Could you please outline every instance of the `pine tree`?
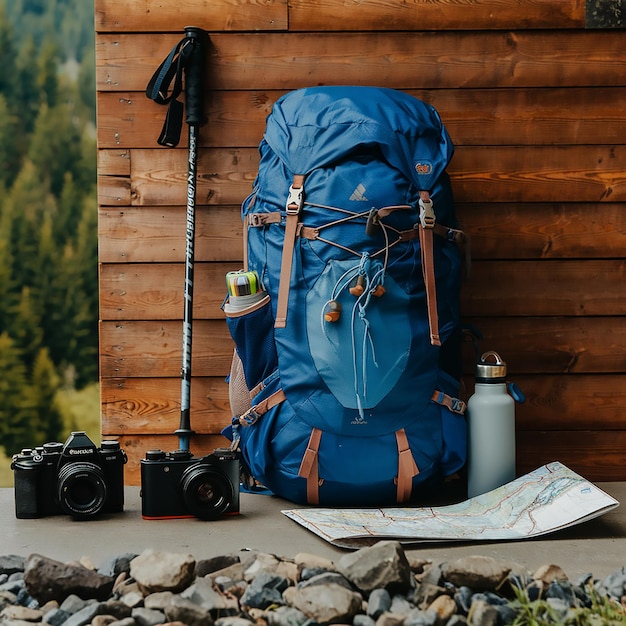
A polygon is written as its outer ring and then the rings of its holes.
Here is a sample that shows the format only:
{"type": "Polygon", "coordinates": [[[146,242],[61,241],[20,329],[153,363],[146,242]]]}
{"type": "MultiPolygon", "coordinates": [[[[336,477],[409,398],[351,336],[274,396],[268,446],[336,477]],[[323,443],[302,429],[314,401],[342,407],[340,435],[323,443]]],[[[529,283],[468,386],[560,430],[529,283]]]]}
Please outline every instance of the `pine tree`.
{"type": "Polygon", "coordinates": [[[8,456],[18,451],[24,447],[32,447],[36,443],[33,439],[32,425],[24,408],[24,396],[28,381],[25,367],[21,359],[21,355],[11,339],[6,332],[0,335],[0,443],[8,456]]]}
{"type": "Polygon", "coordinates": [[[7,332],[9,324],[12,319],[13,294],[15,290],[15,283],[12,270],[13,262],[13,258],[11,242],[11,221],[7,212],[3,207],[4,203],[1,198],[3,198],[2,188],[0,185],[0,333],[7,332]]]}
{"type": "Polygon", "coordinates": [[[4,95],[0,92],[0,187],[5,188],[10,185],[18,172],[19,154],[14,139],[18,132],[18,119],[11,111],[4,95]]]}
{"type": "Polygon", "coordinates": [[[55,399],[57,391],[60,385],[60,380],[46,348],[40,348],[33,365],[30,388],[27,400],[24,404],[34,430],[34,437],[38,443],[56,440],[63,429],[63,420],[55,399]]]}
{"type": "Polygon", "coordinates": [[[69,380],[78,387],[97,381],[97,321],[98,317],[95,110],[95,77],[93,15],[94,5],[76,0],[0,0],[0,72],[0,445],[9,454],[59,437],[63,424],[54,399],[59,387],[69,380]]]}
{"type": "Polygon", "coordinates": [[[14,310],[13,320],[19,322],[9,325],[11,337],[20,352],[23,361],[27,368],[32,368],[37,354],[40,351],[43,340],[43,331],[41,323],[42,318],[39,298],[32,298],[32,289],[27,286],[23,286],[18,303],[14,310]]]}
{"type": "Polygon", "coordinates": [[[0,59],[4,59],[0,66],[0,93],[7,94],[11,93],[16,84],[16,78],[14,70],[14,65],[12,61],[15,57],[15,51],[13,35],[13,29],[8,19],[4,2],[0,2],[0,59]]]}

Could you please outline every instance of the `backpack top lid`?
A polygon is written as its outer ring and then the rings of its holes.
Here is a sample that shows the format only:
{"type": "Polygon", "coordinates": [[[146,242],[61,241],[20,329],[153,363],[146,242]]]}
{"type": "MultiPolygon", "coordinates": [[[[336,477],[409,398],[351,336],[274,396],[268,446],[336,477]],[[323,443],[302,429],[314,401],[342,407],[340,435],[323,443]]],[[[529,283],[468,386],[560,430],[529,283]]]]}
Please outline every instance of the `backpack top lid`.
{"type": "Polygon", "coordinates": [[[300,89],[286,94],[275,103],[267,122],[264,139],[292,173],[306,175],[316,168],[327,166],[351,153],[370,147],[377,148],[389,165],[404,173],[419,190],[430,190],[450,161],[454,148],[437,112],[433,107],[405,93],[391,89],[361,86],[325,86],[300,89]]]}

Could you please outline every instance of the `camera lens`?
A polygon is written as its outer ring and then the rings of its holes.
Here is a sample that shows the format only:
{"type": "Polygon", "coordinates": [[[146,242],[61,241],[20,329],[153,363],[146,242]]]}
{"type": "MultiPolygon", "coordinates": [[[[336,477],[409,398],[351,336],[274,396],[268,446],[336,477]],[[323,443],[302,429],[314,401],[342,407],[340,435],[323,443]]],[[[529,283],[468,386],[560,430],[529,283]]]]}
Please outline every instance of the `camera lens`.
{"type": "Polygon", "coordinates": [[[213,466],[202,464],[196,464],[188,468],[184,473],[181,479],[181,487],[184,502],[189,512],[201,519],[208,520],[217,518],[229,509],[233,500],[233,485],[229,478],[213,466]]]}
{"type": "Polygon", "coordinates": [[[62,510],[76,518],[84,518],[93,516],[101,511],[106,501],[107,489],[102,471],[97,465],[87,462],[65,464],[60,470],[58,476],[58,499],[62,510]]]}

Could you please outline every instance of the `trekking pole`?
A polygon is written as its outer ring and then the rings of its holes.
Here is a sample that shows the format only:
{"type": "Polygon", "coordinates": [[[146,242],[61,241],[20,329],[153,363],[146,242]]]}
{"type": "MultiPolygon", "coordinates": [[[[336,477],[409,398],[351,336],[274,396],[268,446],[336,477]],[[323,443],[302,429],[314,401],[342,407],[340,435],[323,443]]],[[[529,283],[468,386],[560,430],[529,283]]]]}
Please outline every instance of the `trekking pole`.
{"type": "Polygon", "coordinates": [[[206,121],[203,112],[205,46],[208,39],[207,33],[199,28],[190,26],[185,28],[185,38],[178,43],[158,69],[148,85],[146,95],[160,104],[169,104],[168,114],[158,143],[170,147],[176,146],[179,140],[182,123],[182,104],[176,98],[181,92],[184,74],[184,87],[186,106],[186,116],[185,120],[188,125],[188,158],[185,269],[183,329],[182,338],[181,404],[180,424],[175,433],[179,438],[179,450],[189,450],[191,436],[195,432],[191,429],[190,416],[190,403],[192,352],[193,292],[196,189],[197,173],[198,135],[199,127],[206,121]],[[174,87],[171,95],[167,94],[168,85],[174,79],[174,87]]]}

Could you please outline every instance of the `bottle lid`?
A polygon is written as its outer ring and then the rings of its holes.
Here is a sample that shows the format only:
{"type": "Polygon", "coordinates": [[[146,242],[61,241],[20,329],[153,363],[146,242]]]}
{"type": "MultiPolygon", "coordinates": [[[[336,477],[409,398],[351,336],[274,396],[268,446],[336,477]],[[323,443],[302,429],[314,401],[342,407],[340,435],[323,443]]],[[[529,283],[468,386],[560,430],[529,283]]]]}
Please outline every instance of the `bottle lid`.
{"type": "Polygon", "coordinates": [[[492,382],[502,381],[506,378],[507,372],[506,364],[496,352],[492,351],[487,351],[481,356],[480,360],[476,365],[476,380],[492,382]]]}

